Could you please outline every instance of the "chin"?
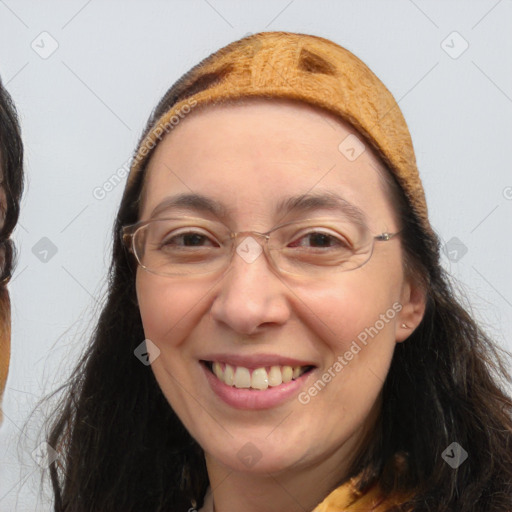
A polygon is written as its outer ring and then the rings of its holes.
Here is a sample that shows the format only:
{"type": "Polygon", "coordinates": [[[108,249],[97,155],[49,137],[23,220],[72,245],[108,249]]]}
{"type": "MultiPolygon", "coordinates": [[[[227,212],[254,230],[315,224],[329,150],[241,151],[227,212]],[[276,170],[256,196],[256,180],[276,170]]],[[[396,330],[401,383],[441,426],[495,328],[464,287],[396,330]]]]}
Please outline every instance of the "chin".
{"type": "Polygon", "coordinates": [[[219,446],[204,447],[207,459],[211,459],[219,463],[233,471],[264,475],[270,473],[277,474],[291,469],[305,463],[306,454],[301,450],[299,454],[297,450],[297,443],[292,443],[289,447],[280,443],[270,442],[264,438],[260,441],[255,437],[250,437],[245,439],[234,437],[229,441],[224,443],[219,450],[219,446]]]}

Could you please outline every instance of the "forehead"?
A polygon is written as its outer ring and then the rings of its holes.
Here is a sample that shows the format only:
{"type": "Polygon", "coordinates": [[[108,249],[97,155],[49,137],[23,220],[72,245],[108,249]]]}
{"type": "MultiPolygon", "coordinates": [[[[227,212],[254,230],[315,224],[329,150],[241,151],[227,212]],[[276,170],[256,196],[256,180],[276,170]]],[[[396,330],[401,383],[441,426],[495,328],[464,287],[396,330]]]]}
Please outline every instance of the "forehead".
{"type": "Polygon", "coordinates": [[[311,192],[336,192],[346,200],[362,208],[384,213],[386,198],[383,176],[386,171],[381,161],[353,128],[332,114],[302,103],[285,100],[252,99],[242,103],[210,107],[195,111],[183,120],[157,147],[148,165],[140,218],[146,218],[154,207],[169,195],[186,192],[212,196],[226,204],[234,215],[251,215],[256,208],[264,210],[283,202],[286,197],[311,192]]]}

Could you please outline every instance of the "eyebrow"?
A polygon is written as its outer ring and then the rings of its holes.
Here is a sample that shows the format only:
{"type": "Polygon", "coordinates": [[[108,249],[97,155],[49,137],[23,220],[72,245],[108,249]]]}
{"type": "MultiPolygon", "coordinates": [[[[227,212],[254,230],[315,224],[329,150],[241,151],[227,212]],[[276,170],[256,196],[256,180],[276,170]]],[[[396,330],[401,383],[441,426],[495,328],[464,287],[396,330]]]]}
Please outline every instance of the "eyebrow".
{"type": "MultiPolygon", "coordinates": [[[[321,192],[309,193],[292,196],[283,199],[278,202],[275,209],[275,214],[283,214],[311,212],[318,209],[324,209],[341,212],[356,223],[361,224],[367,224],[367,218],[364,212],[358,207],[348,201],[338,194],[331,191],[323,191],[321,192]]],[[[150,220],[169,210],[176,209],[188,210],[200,213],[212,215],[220,219],[227,219],[232,211],[232,209],[228,208],[222,203],[209,197],[195,193],[184,193],[166,198],[155,207],[150,216],[150,220]]]]}
{"type": "Polygon", "coordinates": [[[276,211],[278,213],[306,212],[310,212],[319,209],[324,209],[334,211],[340,211],[352,220],[360,224],[366,224],[367,217],[363,210],[351,203],[335,192],[329,191],[323,191],[321,192],[309,193],[293,196],[282,200],[277,204],[276,211]]]}
{"type": "Polygon", "coordinates": [[[155,207],[150,216],[150,219],[155,218],[165,211],[173,209],[180,209],[191,210],[203,213],[207,213],[220,218],[226,218],[230,211],[220,202],[206,196],[194,193],[185,193],[165,198],[161,203],[155,207]]]}

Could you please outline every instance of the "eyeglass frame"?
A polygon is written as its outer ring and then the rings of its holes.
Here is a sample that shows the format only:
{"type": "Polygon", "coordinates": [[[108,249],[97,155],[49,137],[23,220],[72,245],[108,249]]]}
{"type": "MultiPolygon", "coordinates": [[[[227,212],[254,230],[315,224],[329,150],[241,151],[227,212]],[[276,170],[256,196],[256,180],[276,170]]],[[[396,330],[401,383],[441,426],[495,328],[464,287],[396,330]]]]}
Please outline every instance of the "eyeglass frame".
{"type": "MultiPolygon", "coordinates": [[[[192,274],[164,274],[154,271],[143,265],[138,256],[134,246],[135,235],[138,230],[154,222],[177,219],[193,219],[205,222],[204,218],[185,216],[171,217],[157,218],[139,221],[133,224],[122,226],[120,230],[120,234],[122,245],[134,255],[138,265],[146,271],[155,275],[167,277],[171,277],[187,275],[205,275],[220,271],[220,269],[202,273],[192,274]]],[[[288,222],[275,226],[267,232],[249,231],[233,232],[223,223],[219,221],[214,221],[223,225],[229,233],[231,244],[231,253],[223,273],[230,267],[233,257],[237,247],[236,240],[243,235],[246,237],[253,235],[265,239],[266,243],[263,244],[263,251],[272,268],[280,274],[297,275],[280,268],[269,253],[268,243],[271,233],[285,226],[292,224],[296,224],[312,220],[318,220],[320,219],[308,218],[288,222]]],[[[366,225],[365,226],[371,236],[372,244],[370,254],[367,260],[359,266],[343,271],[344,272],[355,270],[361,268],[371,259],[376,241],[389,241],[400,235],[403,230],[399,230],[395,232],[384,232],[378,235],[374,235],[366,225]]]]}

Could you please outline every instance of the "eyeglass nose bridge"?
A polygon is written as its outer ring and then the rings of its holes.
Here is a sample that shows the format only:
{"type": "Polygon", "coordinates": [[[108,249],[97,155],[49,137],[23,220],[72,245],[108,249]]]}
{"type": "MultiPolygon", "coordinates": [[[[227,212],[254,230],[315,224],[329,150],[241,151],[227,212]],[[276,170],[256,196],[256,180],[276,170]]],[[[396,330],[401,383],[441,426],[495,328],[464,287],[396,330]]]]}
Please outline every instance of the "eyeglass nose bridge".
{"type": "Polygon", "coordinates": [[[229,262],[229,266],[231,265],[235,252],[248,264],[252,263],[260,256],[262,252],[265,253],[268,262],[273,269],[279,272],[276,262],[273,259],[270,253],[268,245],[271,231],[264,233],[256,231],[243,231],[241,232],[231,233],[230,237],[232,244],[232,255],[229,262]],[[259,243],[256,239],[263,239],[263,243],[259,243]],[[237,240],[241,241],[237,244],[237,240]]]}
{"type": "Polygon", "coordinates": [[[230,238],[235,242],[236,245],[236,240],[244,236],[247,238],[248,237],[252,235],[254,235],[260,238],[264,238],[267,242],[270,238],[270,231],[265,233],[260,232],[256,231],[244,231],[240,232],[233,232],[230,234],[230,238]]]}

